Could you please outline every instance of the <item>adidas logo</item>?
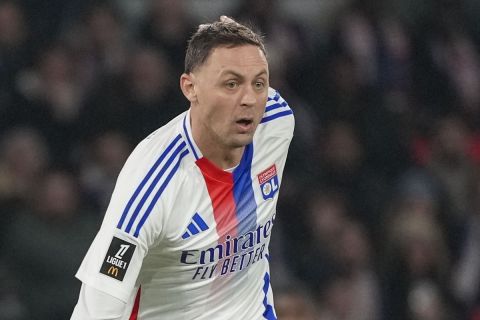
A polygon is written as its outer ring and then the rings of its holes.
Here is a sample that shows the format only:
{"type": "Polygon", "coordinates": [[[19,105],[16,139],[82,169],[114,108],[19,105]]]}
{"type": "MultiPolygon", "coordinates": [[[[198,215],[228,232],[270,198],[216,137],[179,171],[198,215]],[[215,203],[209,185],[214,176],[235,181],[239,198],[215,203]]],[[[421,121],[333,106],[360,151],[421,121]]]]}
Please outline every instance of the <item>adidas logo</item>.
{"type": "Polygon", "coordinates": [[[198,213],[194,213],[196,214],[192,217],[192,222],[187,226],[187,230],[185,232],[182,236],[183,239],[186,239],[190,237],[208,229],[209,229],[209,227],[198,213]]]}

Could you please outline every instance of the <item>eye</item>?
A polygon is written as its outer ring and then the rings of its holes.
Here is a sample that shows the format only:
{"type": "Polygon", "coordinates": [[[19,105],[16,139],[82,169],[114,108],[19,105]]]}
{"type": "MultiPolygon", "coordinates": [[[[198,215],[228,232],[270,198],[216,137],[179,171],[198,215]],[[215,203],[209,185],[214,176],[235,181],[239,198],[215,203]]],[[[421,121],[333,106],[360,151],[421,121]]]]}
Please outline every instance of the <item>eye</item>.
{"type": "Polygon", "coordinates": [[[254,85],[257,90],[263,90],[261,89],[265,88],[265,83],[262,81],[256,81],[254,85]]]}
{"type": "Polygon", "coordinates": [[[236,89],[234,88],[238,87],[238,82],[236,81],[231,80],[231,81],[226,82],[226,84],[225,84],[228,89],[236,89]]]}

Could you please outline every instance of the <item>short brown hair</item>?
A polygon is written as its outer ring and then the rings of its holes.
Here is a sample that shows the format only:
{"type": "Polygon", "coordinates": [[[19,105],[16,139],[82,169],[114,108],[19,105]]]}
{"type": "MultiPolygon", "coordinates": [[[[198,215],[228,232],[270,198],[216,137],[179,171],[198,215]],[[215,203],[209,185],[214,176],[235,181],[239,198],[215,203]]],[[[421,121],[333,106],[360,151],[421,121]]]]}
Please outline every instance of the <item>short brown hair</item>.
{"type": "Polygon", "coordinates": [[[237,22],[226,16],[221,16],[219,21],[216,21],[210,24],[204,24],[200,25],[197,31],[192,36],[188,42],[185,59],[185,67],[184,72],[189,73],[205,62],[214,48],[221,46],[233,47],[248,44],[258,46],[266,56],[266,52],[262,36],[256,33],[250,28],[237,22]]]}

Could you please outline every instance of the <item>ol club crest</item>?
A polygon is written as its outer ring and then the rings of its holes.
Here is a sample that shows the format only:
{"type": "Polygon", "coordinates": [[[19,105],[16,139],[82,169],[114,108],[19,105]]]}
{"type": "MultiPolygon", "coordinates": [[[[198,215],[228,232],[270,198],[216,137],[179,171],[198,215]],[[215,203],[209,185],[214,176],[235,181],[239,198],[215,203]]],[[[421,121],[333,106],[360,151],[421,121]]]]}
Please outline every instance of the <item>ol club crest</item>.
{"type": "Polygon", "coordinates": [[[279,187],[278,178],[275,164],[274,164],[268,168],[257,175],[261,190],[264,200],[274,197],[275,193],[278,191],[279,187]]]}

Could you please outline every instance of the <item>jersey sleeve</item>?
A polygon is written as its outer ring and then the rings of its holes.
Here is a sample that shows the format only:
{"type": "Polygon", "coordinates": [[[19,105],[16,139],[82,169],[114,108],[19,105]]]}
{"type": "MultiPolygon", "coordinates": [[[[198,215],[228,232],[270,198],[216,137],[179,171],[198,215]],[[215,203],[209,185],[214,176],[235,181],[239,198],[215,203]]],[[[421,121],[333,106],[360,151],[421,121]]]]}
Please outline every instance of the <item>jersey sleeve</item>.
{"type": "Polygon", "coordinates": [[[136,147],[125,164],[120,173],[102,224],[83,261],[76,275],[84,284],[127,302],[136,294],[136,282],[144,259],[150,247],[154,245],[159,240],[162,230],[163,220],[161,212],[162,205],[160,201],[154,203],[152,199],[155,193],[156,187],[155,179],[160,166],[158,155],[162,150],[154,145],[149,137],[136,147]],[[146,216],[156,214],[155,219],[143,220],[146,216]]]}
{"type": "Polygon", "coordinates": [[[119,320],[122,318],[126,308],[126,303],[110,295],[89,286],[82,284],[80,291],[79,298],[71,317],[70,320],[96,320],[100,319],[119,320]]]}
{"type": "Polygon", "coordinates": [[[269,88],[269,92],[266,106],[264,114],[256,133],[256,144],[262,151],[262,157],[270,161],[275,163],[279,178],[282,178],[289,147],[293,137],[295,124],[294,115],[293,111],[287,102],[276,89],[269,88]]]}
{"type": "Polygon", "coordinates": [[[272,88],[269,88],[267,102],[264,115],[260,123],[262,134],[268,136],[273,136],[279,138],[284,138],[288,140],[291,140],[293,136],[295,123],[293,110],[290,107],[286,100],[282,97],[278,91],[272,88]]]}

